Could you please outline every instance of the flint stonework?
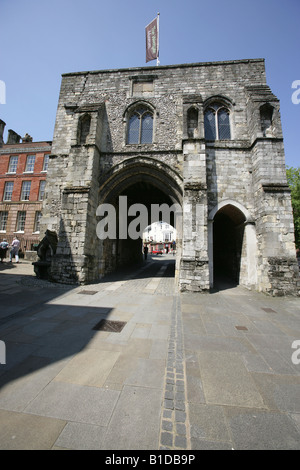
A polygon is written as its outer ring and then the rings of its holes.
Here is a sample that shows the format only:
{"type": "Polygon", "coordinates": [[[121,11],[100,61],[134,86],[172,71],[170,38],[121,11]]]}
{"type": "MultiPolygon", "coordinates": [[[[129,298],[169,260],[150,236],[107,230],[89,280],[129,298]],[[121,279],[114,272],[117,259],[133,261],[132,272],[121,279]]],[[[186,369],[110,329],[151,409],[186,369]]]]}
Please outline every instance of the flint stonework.
{"type": "Polygon", "coordinates": [[[141,240],[99,240],[96,231],[98,220],[96,213],[99,204],[110,203],[119,211],[118,197],[125,194],[135,203],[178,203],[183,210],[177,227],[176,254],[176,279],[180,290],[205,291],[216,286],[218,275],[228,275],[238,284],[274,295],[297,294],[299,290],[299,274],[295,254],[293,221],[290,194],[286,181],[284,149],[278,98],[272,92],[266,82],[264,59],[243,60],[69,73],[63,75],[58,105],[41,225],[42,234],[48,229],[57,233],[58,245],[51,262],[51,278],[57,282],[85,284],[99,280],[107,273],[126,263],[140,261],[142,257],[141,240]],[[128,144],[128,130],[131,117],[140,108],[148,110],[153,123],[152,143],[128,144]],[[216,116],[217,136],[209,141],[205,128],[212,116],[216,116]],[[226,139],[221,137],[226,125],[226,139]]]}

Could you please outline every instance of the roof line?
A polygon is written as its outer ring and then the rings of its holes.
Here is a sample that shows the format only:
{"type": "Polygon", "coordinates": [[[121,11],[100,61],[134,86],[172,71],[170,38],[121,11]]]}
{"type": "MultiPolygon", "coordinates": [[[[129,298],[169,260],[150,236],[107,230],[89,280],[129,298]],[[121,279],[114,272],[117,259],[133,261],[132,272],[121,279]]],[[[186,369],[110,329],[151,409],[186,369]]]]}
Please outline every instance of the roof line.
{"type": "Polygon", "coordinates": [[[76,72],[63,73],[62,76],[84,75],[88,74],[107,73],[112,73],[132,71],[141,71],[139,70],[148,71],[153,70],[157,71],[163,69],[188,68],[192,67],[211,66],[225,65],[245,63],[265,62],[265,58],[258,58],[254,59],[245,59],[233,60],[219,61],[207,62],[191,63],[170,65],[150,66],[126,68],[109,69],[88,71],[76,72]]]}

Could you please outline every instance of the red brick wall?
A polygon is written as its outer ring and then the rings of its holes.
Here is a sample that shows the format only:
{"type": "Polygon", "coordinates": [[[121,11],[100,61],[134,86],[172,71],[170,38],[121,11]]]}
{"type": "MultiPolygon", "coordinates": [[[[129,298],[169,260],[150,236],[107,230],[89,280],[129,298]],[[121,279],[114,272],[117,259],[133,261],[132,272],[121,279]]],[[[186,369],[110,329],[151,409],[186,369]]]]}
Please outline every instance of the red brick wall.
{"type": "Polygon", "coordinates": [[[41,181],[46,179],[47,173],[43,171],[44,157],[46,154],[50,154],[50,143],[46,142],[41,142],[37,143],[33,142],[31,143],[23,143],[11,145],[3,145],[0,149],[2,151],[0,155],[0,211],[8,211],[8,216],[6,232],[0,232],[0,239],[7,237],[13,236],[16,230],[17,216],[18,211],[26,211],[26,217],[24,233],[18,233],[19,240],[22,240],[22,245],[26,245],[29,250],[33,240],[38,241],[40,237],[38,233],[34,233],[35,218],[36,212],[42,210],[42,201],[38,200],[41,181]],[[29,201],[20,201],[23,181],[31,181],[31,185],[29,201]],[[8,180],[14,182],[12,197],[12,201],[3,201],[5,184],[8,180]],[[25,172],[27,155],[36,155],[35,162],[34,171],[29,173],[25,172]],[[16,173],[12,174],[8,172],[10,157],[18,155],[18,163],[16,173]],[[13,148],[14,153],[4,153],[5,147],[13,148]],[[36,147],[39,147],[39,151],[35,151],[36,147]],[[45,146],[45,151],[40,148],[45,146]],[[22,151],[18,152],[18,146],[22,151]],[[26,153],[23,149],[26,148],[26,153]]]}
{"type": "MultiPolygon", "coordinates": [[[[9,161],[10,158],[13,154],[0,156],[0,201],[3,201],[5,183],[9,181],[13,181],[14,185],[12,197],[12,201],[20,201],[22,182],[25,180],[31,181],[30,201],[37,201],[39,192],[39,182],[46,179],[46,172],[43,172],[44,157],[45,153],[37,153],[35,161],[34,172],[32,173],[25,173],[27,154],[15,154],[19,156],[17,170],[15,174],[8,173],[9,161]]],[[[47,154],[51,154],[48,151],[47,154]]]]}

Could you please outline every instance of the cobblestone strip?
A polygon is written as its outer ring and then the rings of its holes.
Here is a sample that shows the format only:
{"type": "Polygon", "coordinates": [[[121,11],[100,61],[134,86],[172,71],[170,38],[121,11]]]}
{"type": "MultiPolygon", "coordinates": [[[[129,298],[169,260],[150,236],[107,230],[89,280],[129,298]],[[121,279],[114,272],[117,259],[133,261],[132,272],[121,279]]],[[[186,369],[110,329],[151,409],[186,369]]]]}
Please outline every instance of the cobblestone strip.
{"type": "Polygon", "coordinates": [[[188,415],[186,389],[185,370],[182,323],[179,296],[176,296],[174,300],[171,322],[171,329],[169,338],[167,363],[164,390],[161,420],[160,439],[160,449],[174,449],[183,450],[190,449],[189,422],[188,415]]]}

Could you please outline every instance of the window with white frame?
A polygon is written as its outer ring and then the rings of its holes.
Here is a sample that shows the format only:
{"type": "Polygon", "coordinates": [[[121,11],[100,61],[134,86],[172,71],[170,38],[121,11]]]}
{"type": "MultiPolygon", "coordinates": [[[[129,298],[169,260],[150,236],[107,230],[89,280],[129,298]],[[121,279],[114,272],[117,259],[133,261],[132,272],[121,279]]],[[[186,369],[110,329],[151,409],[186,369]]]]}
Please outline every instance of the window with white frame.
{"type": "Polygon", "coordinates": [[[27,211],[18,211],[17,216],[16,231],[18,232],[22,231],[23,232],[25,228],[26,212],[27,211]]]}
{"type": "Polygon", "coordinates": [[[34,171],[35,159],[35,155],[30,155],[28,156],[27,156],[25,172],[32,172],[34,171]]]}
{"type": "Polygon", "coordinates": [[[38,211],[36,211],[35,216],[34,228],[34,232],[40,232],[40,221],[42,216],[42,212],[38,211]]]}
{"type": "Polygon", "coordinates": [[[130,114],[128,118],[128,123],[127,144],[148,144],[152,143],[153,139],[153,114],[151,110],[145,106],[141,106],[134,109],[130,114]]]}
{"type": "Polygon", "coordinates": [[[11,201],[12,197],[13,187],[14,183],[12,182],[6,182],[5,184],[3,200],[6,201],[11,201]]]}
{"type": "Polygon", "coordinates": [[[41,170],[46,172],[48,170],[49,158],[49,154],[45,154],[47,155],[44,155],[43,166],[43,170],[41,170]]]}
{"type": "Polygon", "coordinates": [[[229,110],[223,104],[216,103],[209,106],[206,110],[204,116],[205,138],[207,140],[218,140],[231,139],[229,110]]]}
{"type": "Polygon", "coordinates": [[[8,215],[8,211],[0,211],[0,231],[6,231],[7,225],[8,215]]]}
{"type": "Polygon", "coordinates": [[[28,201],[30,197],[31,181],[23,181],[22,185],[21,198],[22,201],[28,201]]]}
{"type": "Polygon", "coordinates": [[[39,201],[42,201],[44,198],[45,188],[46,182],[47,181],[43,180],[41,182],[40,180],[39,195],[39,201]]]}
{"type": "Polygon", "coordinates": [[[16,173],[18,161],[18,156],[11,156],[9,161],[9,165],[8,172],[11,173],[16,173]]]}

